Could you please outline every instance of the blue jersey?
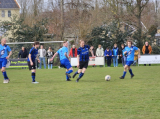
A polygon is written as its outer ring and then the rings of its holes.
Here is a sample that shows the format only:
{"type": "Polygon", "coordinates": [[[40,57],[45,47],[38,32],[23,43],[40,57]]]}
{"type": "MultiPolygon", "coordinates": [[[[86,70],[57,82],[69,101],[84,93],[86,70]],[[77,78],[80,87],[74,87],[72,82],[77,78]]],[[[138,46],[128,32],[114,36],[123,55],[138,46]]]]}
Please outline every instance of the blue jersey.
{"type": "MultiPolygon", "coordinates": [[[[29,53],[30,55],[31,53],[31,58],[32,62],[34,62],[37,56],[38,52],[38,47],[37,49],[34,47],[33,46],[29,53]]],[[[27,61],[31,61],[29,59],[29,57],[27,61]]]]}
{"type": "Polygon", "coordinates": [[[134,61],[134,54],[137,49],[138,51],[138,48],[134,46],[131,46],[131,48],[127,47],[125,47],[124,52],[127,51],[127,55],[126,53],[127,57],[127,61],[134,61]]]}
{"type": "Polygon", "coordinates": [[[0,58],[6,58],[8,56],[8,52],[12,51],[11,50],[9,46],[7,45],[2,46],[0,43],[0,58]]]}
{"type": "Polygon", "coordinates": [[[115,48],[114,46],[113,51],[113,55],[116,56],[118,55],[119,51],[118,47],[115,48]]]}
{"type": "Polygon", "coordinates": [[[59,53],[60,61],[64,59],[67,59],[66,55],[65,57],[65,52],[67,54],[68,52],[68,48],[67,47],[63,47],[61,48],[57,51],[58,55],[59,53]]]}
{"type": "Polygon", "coordinates": [[[80,47],[77,51],[78,54],[80,58],[79,62],[80,61],[89,61],[89,54],[90,46],[88,45],[84,45],[84,47],[80,47]]]}

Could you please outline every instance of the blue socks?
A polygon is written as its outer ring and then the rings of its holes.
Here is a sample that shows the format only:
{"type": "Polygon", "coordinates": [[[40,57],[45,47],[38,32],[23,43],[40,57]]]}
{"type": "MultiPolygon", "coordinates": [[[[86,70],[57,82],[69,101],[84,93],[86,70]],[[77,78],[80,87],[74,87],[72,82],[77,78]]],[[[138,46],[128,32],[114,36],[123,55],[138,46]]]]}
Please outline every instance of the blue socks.
{"type": "Polygon", "coordinates": [[[66,74],[66,80],[69,80],[69,78],[66,74]]]}
{"type": "MultiPolygon", "coordinates": [[[[133,75],[132,69],[131,68],[129,71],[131,75],[132,77],[133,75]]],[[[124,71],[123,74],[123,76],[124,78],[127,72],[124,71]]]]}
{"type": "Polygon", "coordinates": [[[83,77],[84,73],[80,73],[79,75],[79,79],[83,77]]]}
{"type": "Polygon", "coordinates": [[[123,76],[124,78],[127,72],[124,71],[123,74],[123,76]]]}
{"type": "Polygon", "coordinates": [[[70,70],[67,72],[65,72],[69,74],[73,72],[73,70],[70,70]]]}
{"type": "Polygon", "coordinates": [[[31,76],[32,78],[32,82],[35,82],[35,73],[33,71],[31,76]]]}
{"type": "Polygon", "coordinates": [[[129,70],[129,71],[131,75],[132,76],[133,76],[132,69],[129,70]]]}
{"type": "MultiPolygon", "coordinates": [[[[69,72],[65,72],[68,74],[72,73],[74,71],[72,70],[67,71],[69,72]]],[[[66,74],[66,80],[69,80],[69,78],[66,74]]]]}
{"type": "Polygon", "coordinates": [[[8,78],[6,71],[1,73],[3,74],[4,77],[4,80],[7,80],[8,78]]]}
{"type": "Polygon", "coordinates": [[[76,75],[80,73],[77,72],[79,71],[75,72],[76,75]]]}

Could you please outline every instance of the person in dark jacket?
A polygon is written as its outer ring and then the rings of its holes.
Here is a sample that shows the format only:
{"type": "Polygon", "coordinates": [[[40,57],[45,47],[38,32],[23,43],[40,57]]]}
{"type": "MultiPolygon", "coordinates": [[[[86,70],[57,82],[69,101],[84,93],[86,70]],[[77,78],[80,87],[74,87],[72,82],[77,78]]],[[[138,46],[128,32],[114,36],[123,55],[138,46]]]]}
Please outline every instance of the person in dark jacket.
{"type": "Polygon", "coordinates": [[[111,65],[112,53],[112,51],[107,47],[104,53],[105,58],[106,56],[107,62],[107,66],[110,67],[111,65]]]}
{"type": "Polygon", "coordinates": [[[47,57],[48,69],[52,69],[53,65],[53,60],[51,61],[49,60],[53,57],[54,53],[55,52],[53,52],[51,47],[49,47],[49,48],[46,55],[47,57]]]}
{"type": "Polygon", "coordinates": [[[118,67],[118,63],[119,55],[119,50],[116,43],[115,43],[113,48],[112,51],[113,61],[114,67],[118,67]]]}
{"type": "Polygon", "coordinates": [[[28,58],[28,53],[26,49],[24,48],[26,47],[22,47],[22,51],[21,49],[18,55],[18,59],[21,58],[28,58]]]}
{"type": "Polygon", "coordinates": [[[124,51],[123,51],[125,48],[124,44],[121,44],[121,50],[120,48],[119,52],[122,62],[123,68],[125,66],[126,62],[126,56],[124,55],[124,51]]]}

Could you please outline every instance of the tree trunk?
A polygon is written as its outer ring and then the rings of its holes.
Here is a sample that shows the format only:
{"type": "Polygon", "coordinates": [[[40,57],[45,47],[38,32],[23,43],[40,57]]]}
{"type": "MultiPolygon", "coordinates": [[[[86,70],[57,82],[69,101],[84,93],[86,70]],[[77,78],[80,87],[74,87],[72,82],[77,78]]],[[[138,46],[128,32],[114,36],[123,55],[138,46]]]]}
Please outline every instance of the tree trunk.
{"type": "Polygon", "coordinates": [[[137,0],[137,15],[138,25],[137,23],[138,31],[138,37],[137,35],[138,45],[140,47],[142,47],[142,30],[141,17],[142,12],[141,7],[141,0],[137,0]]]}
{"type": "Polygon", "coordinates": [[[155,6],[155,13],[156,11],[155,18],[155,26],[158,27],[158,16],[157,18],[158,12],[158,1],[156,0],[155,3],[156,1],[155,6]]]}
{"type": "Polygon", "coordinates": [[[63,4],[64,6],[64,0],[61,0],[61,5],[60,3],[61,7],[61,39],[63,42],[64,38],[64,9],[63,4]]]}

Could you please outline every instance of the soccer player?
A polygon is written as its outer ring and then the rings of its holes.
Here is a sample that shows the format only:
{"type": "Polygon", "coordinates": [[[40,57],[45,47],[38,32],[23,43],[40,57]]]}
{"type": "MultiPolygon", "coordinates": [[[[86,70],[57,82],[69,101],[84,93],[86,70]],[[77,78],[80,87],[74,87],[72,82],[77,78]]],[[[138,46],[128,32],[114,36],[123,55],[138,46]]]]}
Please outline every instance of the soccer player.
{"type": "Polygon", "coordinates": [[[72,81],[70,80],[71,76],[69,74],[73,72],[73,69],[69,61],[69,59],[67,55],[68,51],[68,47],[67,49],[68,45],[68,42],[64,41],[63,43],[63,47],[58,50],[50,60],[51,62],[53,60],[55,56],[59,54],[61,66],[62,67],[66,68],[66,74],[65,72],[66,77],[66,81],[72,81]]]}
{"type": "Polygon", "coordinates": [[[73,78],[78,74],[79,74],[79,76],[76,81],[76,82],[80,82],[79,81],[83,76],[88,66],[89,60],[89,50],[91,52],[92,56],[93,57],[94,57],[92,49],[91,50],[89,45],[85,45],[85,43],[82,39],[80,42],[80,47],[77,52],[77,63],[78,61],[77,67],[79,67],[79,70],[78,71],[74,73],[73,78]]]}
{"type": "Polygon", "coordinates": [[[9,46],[7,45],[6,44],[6,39],[3,38],[1,41],[0,48],[0,68],[2,73],[4,77],[4,79],[3,83],[9,83],[10,80],[7,75],[5,68],[6,68],[7,60],[8,58],[9,60],[10,55],[11,57],[12,52],[9,46]],[[9,51],[9,56],[8,54],[9,51]]]}
{"type": "Polygon", "coordinates": [[[124,67],[123,77],[122,75],[120,78],[120,79],[124,79],[127,72],[127,68],[128,69],[131,75],[131,79],[132,77],[133,79],[134,75],[131,68],[130,67],[132,63],[133,65],[134,59],[134,55],[135,51],[138,51],[139,53],[138,57],[140,58],[140,49],[136,48],[138,47],[132,46],[132,42],[133,41],[129,40],[127,42],[128,47],[125,47],[124,51],[124,55],[125,54],[127,58],[126,63],[124,67]]]}
{"type": "Polygon", "coordinates": [[[38,44],[40,43],[36,41],[35,40],[34,45],[31,49],[29,53],[28,60],[27,58],[29,69],[30,70],[31,70],[32,83],[35,84],[39,83],[38,81],[37,83],[35,79],[36,75],[36,66],[35,61],[36,57],[39,63],[40,61],[38,58],[38,54],[37,56],[38,52],[38,49],[40,44],[38,44]]]}

